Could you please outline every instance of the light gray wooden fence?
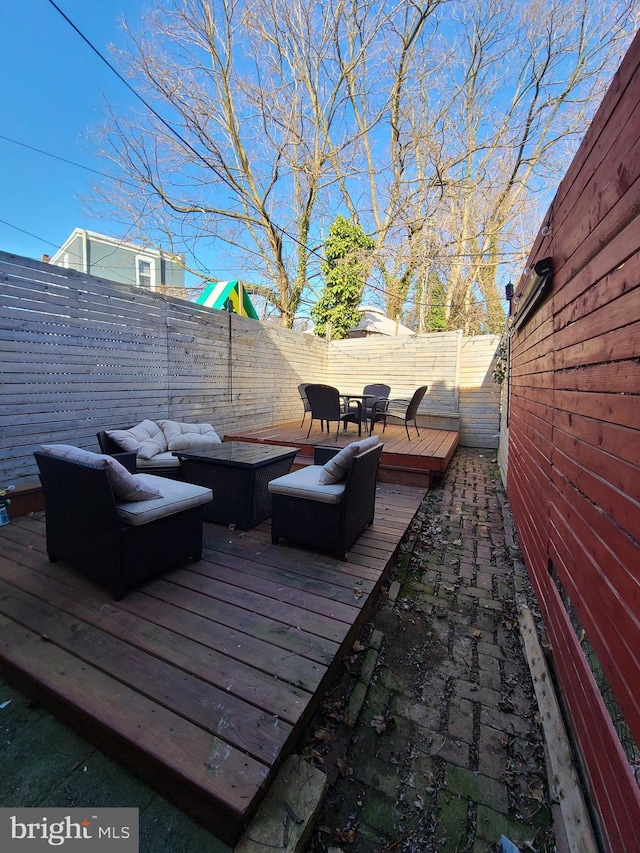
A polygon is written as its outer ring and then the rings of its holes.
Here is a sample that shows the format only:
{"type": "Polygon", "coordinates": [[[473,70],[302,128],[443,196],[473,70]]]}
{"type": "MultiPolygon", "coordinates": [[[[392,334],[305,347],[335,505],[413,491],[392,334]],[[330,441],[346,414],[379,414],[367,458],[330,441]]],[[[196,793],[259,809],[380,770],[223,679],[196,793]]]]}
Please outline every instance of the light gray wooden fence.
{"type": "Polygon", "coordinates": [[[34,478],[36,471],[32,453],[43,442],[63,442],[97,450],[96,432],[104,428],[131,425],[146,417],[212,423],[221,435],[252,426],[265,426],[301,417],[301,405],[296,386],[302,381],[327,382],[352,391],[369,382],[388,380],[395,396],[405,396],[421,383],[432,388],[422,410],[460,413],[463,442],[484,445],[488,435],[498,433],[498,406],[490,426],[494,392],[485,382],[497,341],[488,337],[471,346],[457,333],[327,343],[315,337],[112,282],[0,252],[0,486],[34,478]],[[481,382],[480,389],[467,387],[465,378],[481,382]],[[474,367],[465,367],[465,353],[469,348],[474,367]]]}

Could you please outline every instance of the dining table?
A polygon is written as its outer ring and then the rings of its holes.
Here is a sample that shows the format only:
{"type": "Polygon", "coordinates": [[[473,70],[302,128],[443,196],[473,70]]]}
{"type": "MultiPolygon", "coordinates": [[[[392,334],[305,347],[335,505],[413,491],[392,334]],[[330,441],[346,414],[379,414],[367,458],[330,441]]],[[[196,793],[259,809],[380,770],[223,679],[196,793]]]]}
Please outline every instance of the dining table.
{"type": "Polygon", "coordinates": [[[363,412],[366,408],[366,399],[375,399],[375,395],[369,394],[364,394],[360,392],[344,392],[340,391],[340,397],[346,410],[350,408],[350,402],[355,402],[357,409],[358,422],[361,430],[363,412]]]}

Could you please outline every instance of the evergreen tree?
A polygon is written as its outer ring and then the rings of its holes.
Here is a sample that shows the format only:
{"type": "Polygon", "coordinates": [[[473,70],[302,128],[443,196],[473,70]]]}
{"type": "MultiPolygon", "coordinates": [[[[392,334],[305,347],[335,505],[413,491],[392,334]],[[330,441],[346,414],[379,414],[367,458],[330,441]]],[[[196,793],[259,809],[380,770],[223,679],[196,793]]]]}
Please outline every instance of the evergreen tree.
{"type": "Polygon", "coordinates": [[[315,334],[321,337],[328,337],[329,326],[331,339],[344,339],[348,330],[357,326],[360,318],[358,311],[363,287],[370,267],[369,256],[376,242],[364,233],[360,225],[351,222],[342,216],[338,216],[329,228],[329,235],[324,248],[325,259],[321,266],[325,284],[319,300],[310,313],[315,325],[315,334]]]}

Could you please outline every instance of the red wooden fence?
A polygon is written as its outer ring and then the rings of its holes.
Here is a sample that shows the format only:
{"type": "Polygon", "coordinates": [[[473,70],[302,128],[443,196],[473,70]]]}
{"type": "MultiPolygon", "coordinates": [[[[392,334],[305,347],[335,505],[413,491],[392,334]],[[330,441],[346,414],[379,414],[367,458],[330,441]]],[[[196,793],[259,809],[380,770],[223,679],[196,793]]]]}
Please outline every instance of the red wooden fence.
{"type": "MultiPolygon", "coordinates": [[[[579,754],[603,846],[613,853],[640,850],[640,794],[634,772],[640,772],[640,363],[640,34],[633,42],[549,210],[545,235],[539,234],[529,258],[530,267],[543,258],[552,257],[554,270],[551,292],[511,336],[508,491],[522,549],[543,612],[559,687],[579,754]]],[[[523,278],[515,295],[521,295],[531,280],[523,278]]]]}

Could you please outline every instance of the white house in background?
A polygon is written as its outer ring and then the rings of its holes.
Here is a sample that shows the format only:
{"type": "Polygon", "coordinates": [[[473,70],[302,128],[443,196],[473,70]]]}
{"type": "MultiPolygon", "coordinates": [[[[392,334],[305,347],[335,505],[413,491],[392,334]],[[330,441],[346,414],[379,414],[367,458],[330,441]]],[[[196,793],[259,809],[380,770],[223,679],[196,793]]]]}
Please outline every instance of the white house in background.
{"type": "Polygon", "coordinates": [[[184,288],[184,269],[181,265],[182,258],[153,247],[145,247],[84,229],[76,228],[63,244],[50,259],[50,263],[63,267],[110,280],[116,282],[154,290],[160,287],[184,288]]]}
{"type": "Polygon", "coordinates": [[[350,338],[356,338],[374,335],[383,335],[387,336],[402,335],[415,335],[416,333],[408,327],[389,318],[381,309],[371,306],[363,306],[358,308],[361,318],[358,326],[348,331],[346,335],[350,338]]]}

